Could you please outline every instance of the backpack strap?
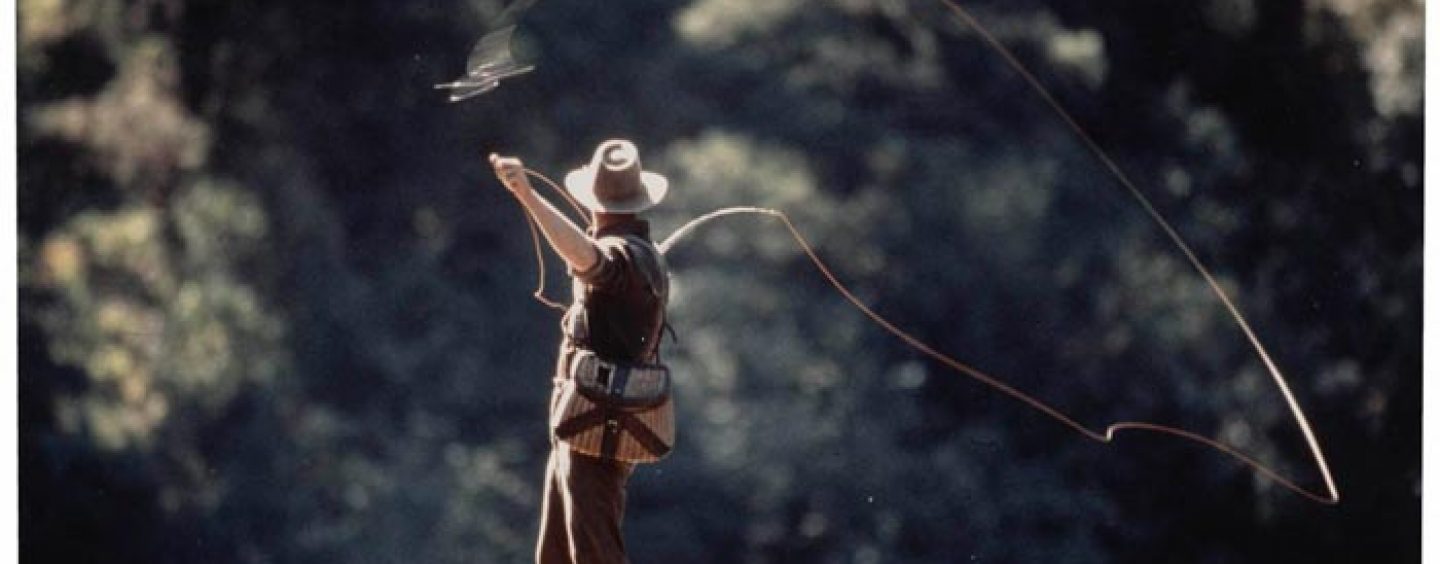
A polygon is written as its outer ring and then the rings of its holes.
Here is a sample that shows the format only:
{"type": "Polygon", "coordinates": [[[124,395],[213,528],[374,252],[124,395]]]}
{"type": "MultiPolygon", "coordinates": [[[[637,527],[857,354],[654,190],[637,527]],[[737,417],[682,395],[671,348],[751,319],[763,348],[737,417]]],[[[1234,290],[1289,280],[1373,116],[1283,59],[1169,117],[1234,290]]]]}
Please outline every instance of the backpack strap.
{"type": "Polygon", "coordinates": [[[669,325],[667,318],[669,282],[666,264],[663,256],[652,241],[633,235],[626,235],[625,239],[648,252],[646,258],[634,257],[638,260],[646,260],[650,262],[640,269],[659,304],[658,312],[659,318],[655,329],[646,342],[650,349],[644,356],[650,358],[656,364],[662,364],[660,351],[664,332],[669,325]]]}

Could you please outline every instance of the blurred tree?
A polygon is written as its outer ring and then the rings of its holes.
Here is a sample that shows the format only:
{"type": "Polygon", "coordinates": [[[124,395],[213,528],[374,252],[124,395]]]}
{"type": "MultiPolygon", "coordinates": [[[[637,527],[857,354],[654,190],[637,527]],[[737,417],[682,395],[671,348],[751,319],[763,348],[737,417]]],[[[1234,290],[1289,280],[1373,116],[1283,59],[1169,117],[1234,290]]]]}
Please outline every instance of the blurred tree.
{"type": "MultiPolygon", "coordinates": [[[[860,296],[926,340],[1098,426],[1116,419],[1155,419],[1223,439],[1302,479],[1313,473],[1279,398],[1198,278],[1053,114],[939,2],[726,0],[536,3],[516,36],[539,69],[465,105],[446,105],[430,85],[451,77],[505,2],[345,3],[21,0],[19,6],[22,550],[37,562],[463,562],[529,560],[546,442],[543,416],[557,327],[548,311],[527,299],[533,266],[520,212],[490,178],[482,155],[499,149],[556,174],[578,164],[600,138],[631,136],[677,188],[654,219],[661,236],[696,214],[734,204],[784,208],[860,296]]],[[[680,450],[634,476],[627,528],[635,561],[1413,561],[1418,557],[1422,10],[1417,2],[1207,0],[1190,3],[967,2],[1115,155],[1218,272],[1289,372],[1329,451],[1346,501],[1333,510],[1305,504],[1211,452],[1142,437],[1098,447],[1009,400],[920,359],[833,295],[776,223],[745,217],[707,227],[676,249],[673,317],[680,339],[666,350],[679,376],[680,450]]]]}

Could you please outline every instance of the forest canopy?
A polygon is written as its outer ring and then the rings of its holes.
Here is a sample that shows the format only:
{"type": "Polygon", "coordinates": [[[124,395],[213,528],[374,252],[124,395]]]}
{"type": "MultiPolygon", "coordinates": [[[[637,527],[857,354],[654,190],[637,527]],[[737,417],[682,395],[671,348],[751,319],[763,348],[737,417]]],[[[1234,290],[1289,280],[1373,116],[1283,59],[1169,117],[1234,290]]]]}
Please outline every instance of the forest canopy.
{"type": "MultiPolygon", "coordinates": [[[[938,0],[661,0],[536,2],[518,21],[516,50],[537,68],[461,105],[432,87],[462,73],[470,45],[498,22],[504,1],[311,3],[124,0],[18,1],[21,552],[33,562],[499,562],[531,559],[547,443],[544,413],[558,332],[556,316],[530,298],[536,268],[522,213],[492,175],[484,156],[498,150],[558,178],[607,137],[634,138],[647,166],[670,177],[672,193],[651,218],[659,236],[716,207],[750,205],[784,209],[859,297],[927,342],[1099,428],[1117,419],[1162,421],[1228,443],[1318,490],[1320,478],[1277,390],[1207,286],[1095,157],[1019,75],[938,0]]],[[[963,1],[1128,172],[1220,278],[1287,372],[1328,452],[1344,498],[1337,508],[1309,503],[1215,452],[1147,436],[1101,445],[906,348],[835,294],[775,221],[734,217],[705,226],[671,253],[675,339],[664,346],[677,377],[679,444],[668,460],[635,472],[624,528],[634,562],[1415,561],[1419,560],[1423,7],[1417,0],[963,1]]],[[[564,298],[563,268],[550,268],[551,297],[564,298]]]]}

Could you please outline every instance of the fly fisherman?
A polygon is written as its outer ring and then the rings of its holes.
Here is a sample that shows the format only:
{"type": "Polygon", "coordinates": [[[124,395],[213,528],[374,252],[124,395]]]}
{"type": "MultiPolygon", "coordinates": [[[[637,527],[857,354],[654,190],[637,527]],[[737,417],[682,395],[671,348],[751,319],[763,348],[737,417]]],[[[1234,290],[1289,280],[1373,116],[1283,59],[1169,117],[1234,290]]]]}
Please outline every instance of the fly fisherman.
{"type": "Polygon", "coordinates": [[[497,176],[536,221],[551,247],[565,262],[573,279],[573,302],[561,321],[563,335],[550,405],[551,451],[547,466],[536,559],[540,563],[626,563],[621,524],[625,502],[625,486],[636,462],[653,462],[668,453],[674,440],[669,373],[659,361],[659,347],[668,293],[668,275],[662,257],[651,240],[648,223],[637,215],[661,201],[669,185],[662,175],[642,170],[636,145],[623,139],[601,142],[590,163],[565,176],[565,190],[591,213],[591,227],[583,231],[532,188],[520,159],[490,155],[497,176]]]}

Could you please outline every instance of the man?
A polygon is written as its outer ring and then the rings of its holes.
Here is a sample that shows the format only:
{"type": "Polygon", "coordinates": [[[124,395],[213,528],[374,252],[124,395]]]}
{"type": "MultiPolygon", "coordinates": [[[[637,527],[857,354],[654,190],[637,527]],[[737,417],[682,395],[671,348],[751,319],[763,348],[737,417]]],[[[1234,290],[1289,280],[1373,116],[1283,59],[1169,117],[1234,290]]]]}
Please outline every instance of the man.
{"type": "MultiPolygon", "coordinates": [[[[518,159],[490,155],[497,176],[533,216],[551,247],[562,257],[574,279],[574,302],[562,320],[563,340],[555,377],[557,385],[570,376],[570,360],[584,348],[609,361],[639,363],[653,359],[656,353],[668,292],[668,280],[663,261],[650,238],[648,223],[636,215],[658,203],[667,193],[668,183],[662,175],[642,170],[635,144],[624,140],[607,140],[598,146],[590,164],[568,173],[564,183],[568,192],[591,212],[591,228],[584,232],[532,188],[518,159]]],[[[582,454],[555,440],[552,432],[552,449],[548,463],[536,560],[540,563],[626,563],[623,537],[620,528],[625,502],[625,486],[634,466],[630,463],[582,454]]],[[[557,394],[551,401],[552,413],[556,408],[557,394]]]]}

